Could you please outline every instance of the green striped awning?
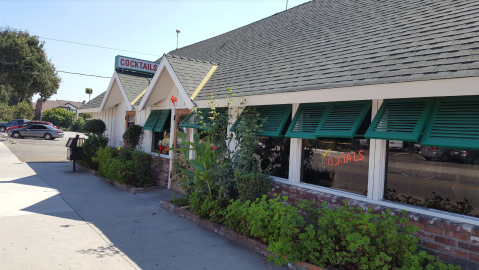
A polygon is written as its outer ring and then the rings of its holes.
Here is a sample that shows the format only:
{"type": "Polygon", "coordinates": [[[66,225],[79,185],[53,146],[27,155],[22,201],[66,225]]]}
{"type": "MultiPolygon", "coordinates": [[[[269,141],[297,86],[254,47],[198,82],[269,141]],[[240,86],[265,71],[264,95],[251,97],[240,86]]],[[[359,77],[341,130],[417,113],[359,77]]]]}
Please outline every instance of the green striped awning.
{"type": "MultiPolygon", "coordinates": [[[[197,109],[197,113],[201,114],[202,118],[203,116],[203,121],[199,124],[199,120],[194,111],[187,116],[179,125],[179,127],[188,128],[193,128],[201,130],[207,129],[205,128],[212,123],[212,118],[211,120],[212,115],[211,110],[210,108],[204,108],[202,109],[197,109]]],[[[217,114],[222,114],[227,112],[227,109],[222,108],[218,109],[216,109],[217,114]]]]}
{"type": "Polygon", "coordinates": [[[434,102],[434,98],[423,98],[419,99],[406,99],[384,100],[381,106],[366,133],[365,138],[373,139],[394,140],[417,142],[418,141],[425,126],[427,118],[434,102]]]}
{"type": "MultiPolygon", "coordinates": [[[[280,137],[282,132],[291,116],[292,109],[292,105],[269,105],[267,106],[255,106],[256,111],[255,115],[247,116],[245,117],[256,117],[263,118],[265,121],[261,129],[262,131],[257,133],[258,136],[273,137],[280,137]]],[[[248,112],[251,113],[251,111],[247,110],[240,115],[244,116],[244,113],[248,112]]],[[[236,125],[236,121],[230,130],[232,131],[236,125]]],[[[246,108],[251,108],[250,106],[246,108]]]]}
{"type": "Polygon", "coordinates": [[[145,123],[143,127],[143,130],[151,130],[155,132],[162,132],[164,129],[165,125],[170,118],[169,119],[170,111],[171,110],[152,110],[145,123]]]}
{"type": "Polygon", "coordinates": [[[327,107],[321,120],[318,125],[314,135],[316,137],[345,138],[353,138],[356,134],[360,126],[371,107],[373,103],[369,100],[365,101],[339,102],[332,103],[327,107]]]}
{"type": "Polygon", "coordinates": [[[479,149],[479,96],[465,96],[463,97],[452,97],[436,98],[427,122],[420,144],[423,146],[439,146],[453,148],[458,148],[479,149]]]}
{"type": "Polygon", "coordinates": [[[364,119],[371,107],[371,101],[365,101],[342,102],[326,103],[320,103],[300,104],[293,120],[286,133],[286,137],[308,139],[315,139],[319,137],[342,138],[353,138],[357,132],[364,119]]]}
{"type": "Polygon", "coordinates": [[[170,110],[162,110],[158,117],[155,125],[153,129],[154,132],[162,132],[167,129],[164,128],[170,126],[169,122],[171,121],[170,114],[170,110]]]}

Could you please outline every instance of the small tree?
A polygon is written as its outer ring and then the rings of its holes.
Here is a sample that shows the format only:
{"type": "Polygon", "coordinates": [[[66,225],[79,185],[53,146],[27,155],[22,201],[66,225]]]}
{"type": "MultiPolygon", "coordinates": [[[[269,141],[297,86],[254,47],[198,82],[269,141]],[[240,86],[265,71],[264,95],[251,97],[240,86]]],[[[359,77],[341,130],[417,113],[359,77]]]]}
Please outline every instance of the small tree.
{"type": "Polygon", "coordinates": [[[49,110],[44,111],[42,115],[42,120],[45,121],[53,123],[55,125],[63,127],[70,127],[72,124],[75,118],[75,113],[67,111],[61,108],[53,108],[49,110]]]}
{"type": "Polygon", "coordinates": [[[144,134],[142,126],[136,125],[132,125],[127,128],[127,129],[123,135],[124,136],[122,136],[126,143],[132,147],[132,149],[135,149],[140,143],[144,134]]]}
{"type": "Polygon", "coordinates": [[[0,122],[5,122],[9,121],[13,119],[13,107],[9,106],[6,104],[0,103],[0,122]]]}
{"type": "Polygon", "coordinates": [[[88,121],[87,121],[83,127],[85,131],[96,134],[101,134],[105,132],[106,130],[106,125],[102,120],[98,119],[93,119],[88,121]]]}
{"type": "Polygon", "coordinates": [[[86,120],[92,118],[92,113],[86,112],[88,113],[82,113],[81,112],[80,117],[84,119],[82,120],[86,120]]]}
{"type": "Polygon", "coordinates": [[[24,101],[19,103],[15,106],[13,106],[13,117],[17,119],[27,119],[32,120],[34,116],[33,113],[33,109],[32,105],[28,102],[26,101],[24,101]]]}

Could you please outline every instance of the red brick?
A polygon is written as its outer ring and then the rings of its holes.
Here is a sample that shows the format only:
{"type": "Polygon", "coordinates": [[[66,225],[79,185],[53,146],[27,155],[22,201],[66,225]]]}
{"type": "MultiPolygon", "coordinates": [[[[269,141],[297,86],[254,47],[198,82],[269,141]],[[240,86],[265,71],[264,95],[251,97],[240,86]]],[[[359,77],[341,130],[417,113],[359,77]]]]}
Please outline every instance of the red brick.
{"type": "Polygon", "coordinates": [[[470,239],[473,244],[479,244],[479,237],[471,236],[471,239],[470,239]]]}
{"type": "Polygon", "coordinates": [[[424,231],[437,234],[439,235],[443,235],[444,234],[444,230],[433,226],[425,225],[424,227],[424,231]]]}
{"type": "Polygon", "coordinates": [[[424,241],[423,243],[424,247],[430,248],[431,249],[443,251],[444,250],[444,246],[440,244],[433,242],[428,241],[424,241]]]}
{"type": "Polygon", "coordinates": [[[469,255],[469,259],[474,261],[479,262],[479,255],[474,253],[470,253],[469,255]]]}
{"type": "MultiPolygon", "coordinates": [[[[420,230],[424,230],[424,225],[420,223],[412,221],[409,221],[404,224],[409,225],[413,225],[417,226],[420,230]]],[[[399,219],[398,220],[399,222],[399,219]]]]}
{"type": "Polygon", "coordinates": [[[462,250],[457,249],[449,247],[446,247],[445,250],[446,253],[453,255],[458,257],[467,258],[467,252],[462,250]]]}
{"type": "Polygon", "coordinates": [[[439,236],[435,236],[434,240],[437,242],[447,245],[452,246],[456,246],[456,240],[444,237],[439,236]]]}
{"type": "Polygon", "coordinates": [[[455,261],[455,257],[449,254],[435,251],[431,250],[428,249],[427,252],[431,255],[435,257],[436,258],[437,256],[440,260],[449,262],[453,262],[455,261]]]}
{"type": "Polygon", "coordinates": [[[421,231],[417,231],[413,234],[416,236],[422,238],[428,238],[432,239],[435,237],[433,236],[435,235],[431,234],[421,231]]]}
{"type": "Polygon", "coordinates": [[[479,245],[473,245],[468,243],[460,242],[458,243],[458,247],[474,252],[479,253],[479,245]]]}
{"type": "Polygon", "coordinates": [[[468,236],[464,234],[456,232],[457,231],[445,231],[445,236],[455,238],[461,240],[466,241],[468,240],[468,236]]]}

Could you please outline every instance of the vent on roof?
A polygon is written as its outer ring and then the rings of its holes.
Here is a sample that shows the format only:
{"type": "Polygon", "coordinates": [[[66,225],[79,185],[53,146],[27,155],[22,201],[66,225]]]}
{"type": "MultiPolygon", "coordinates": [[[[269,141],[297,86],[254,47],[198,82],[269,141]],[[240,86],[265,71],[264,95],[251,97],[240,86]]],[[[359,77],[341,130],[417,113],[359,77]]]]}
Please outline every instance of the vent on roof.
{"type": "Polygon", "coordinates": [[[428,146],[459,147],[479,149],[479,95],[472,97],[454,97],[440,98],[436,99],[421,141],[421,145],[428,146]]]}
{"type": "Polygon", "coordinates": [[[425,126],[427,117],[433,105],[434,99],[402,99],[398,100],[385,100],[377,113],[365,135],[366,138],[374,139],[397,140],[417,142],[425,126]]]}

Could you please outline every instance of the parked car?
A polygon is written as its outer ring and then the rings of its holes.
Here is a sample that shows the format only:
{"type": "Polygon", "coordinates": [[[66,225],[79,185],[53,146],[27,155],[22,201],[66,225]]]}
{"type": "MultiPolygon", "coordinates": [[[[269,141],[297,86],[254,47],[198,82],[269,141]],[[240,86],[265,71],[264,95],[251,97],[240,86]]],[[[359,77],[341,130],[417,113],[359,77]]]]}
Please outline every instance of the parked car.
{"type": "Polygon", "coordinates": [[[468,164],[478,164],[479,162],[479,150],[471,150],[457,149],[453,149],[450,154],[451,160],[457,161],[468,164]]]}
{"type": "Polygon", "coordinates": [[[58,128],[51,123],[52,122],[38,121],[30,121],[22,124],[23,125],[14,126],[7,128],[5,132],[7,132],[7,134],[10,129],[24,128],[28,126],[28,125],[37,124],[41,124],[48,125],[55,128],[58,128]]]}
{"type": "Polygon", "coordinates": [[[450,148],[434,147],[436,146],[429,147],[425,147],[421,146],[418,154],[428,160],[434,159],[438,159],[444,162],[450,161],[451,157],[450,159],[451,151],[454,150],[450,148]]]}
{"type": "Polygon", "coordinates": [[[28,119],[15,119],[5,123],[0,123],[0,132],[5,132],[7,128],[15,126],[17,126],[21,125],[26,122],[30,122],[29,121],[28,119]]]}
{"type": "Polygon", "coordinates": [[[56,138],[63,138],[64,134],[62,130],[57,129],[48,125],[36,124],[32,124],[34,125],[30,125],[25,128],[12,129],[7,132],[8,136],[10,136],[14,138],[33,137],[42,137],[46,139],[44,140],[53,140],[56,138]]]}

